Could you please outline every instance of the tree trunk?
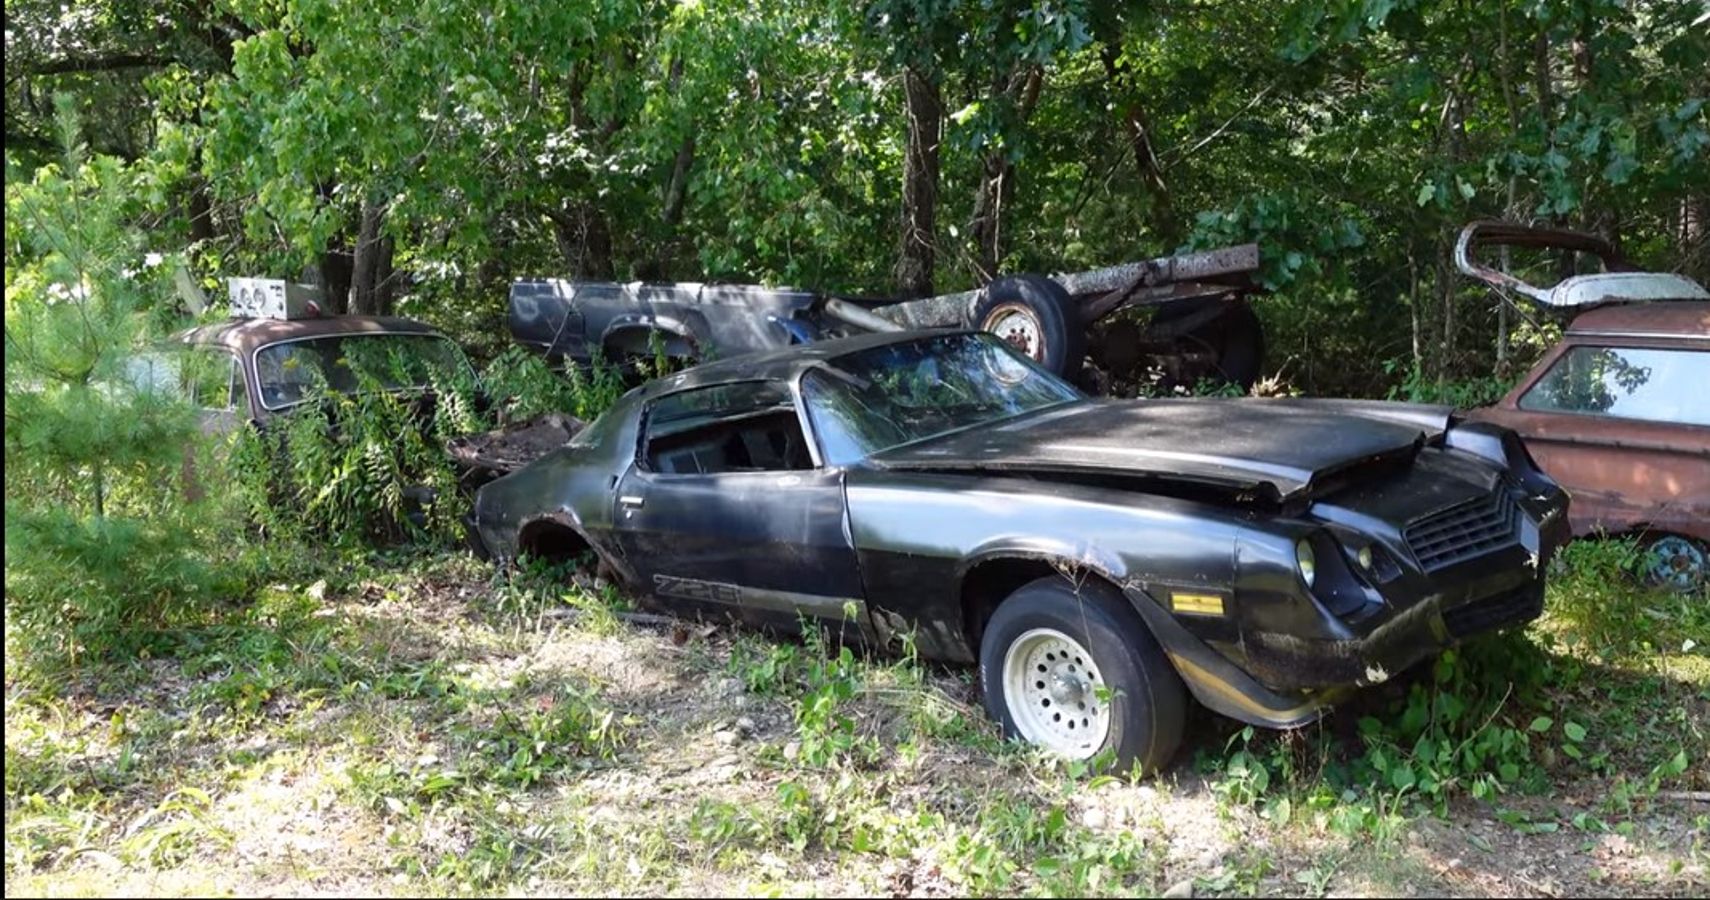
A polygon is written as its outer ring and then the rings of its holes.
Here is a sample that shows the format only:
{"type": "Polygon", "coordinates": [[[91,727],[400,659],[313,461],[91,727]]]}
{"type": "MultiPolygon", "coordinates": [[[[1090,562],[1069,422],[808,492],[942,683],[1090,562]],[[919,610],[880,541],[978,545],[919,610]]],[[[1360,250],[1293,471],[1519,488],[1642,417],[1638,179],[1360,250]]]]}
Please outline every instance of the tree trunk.
{"type": "Polygon", "coordinates": [[[661,222],[668,229],[673,229],[680,221],[686,199],[687,180],[694,158],[696,143],[695,136],[692,132],[684,137],[675,158],[670,178],[665,191],[665,200],[661,216],[661,222]]]}
{"type": "Polygon", "coordinates": [[[395,249],[395,239],[388,235],[381,238],[377,254],[374,290],[378,315],[388,315],[392,313],[398,286],[397,273],[393,265],[395,249]]]}
{"type": "MultiPolygon", "coordinates": [[[[1163,174],[1163,169],[1152,144],[1150,124],[1141,103],[1125,95],[1121,102],[1128,140],[1140,181],[1152,198],[1147,212],[1151,227],[1165,248],[1173,248],[1181,242],[1182,228],[1163,174]]],[[[1115,45],[1108,43],[1101,56],[1107,79],[1107,93],[1127,95],[1133,88],[1130,84],[1126,91],[1121,83],[1115,45]]]]}
{"type": "Polygon", "coordinates": [[[1439,381],[1452,375],[1456,341],[1456,290],[1455,271],[1452,261],[1452,247],[1445,242],[1439,245],[1436,255],[1436,276],[1442,304],[1442,353],[1437,368],[1439,381]]]}
{"type": "Polygon", "coordinates": [[[329,314],[342,315],[348,313],[353,271],[351,254],[344,252],[329,251],[322,254],[317,265],[312,267],[315,274],[307,279],[321,287],[323,299],[329,314]]]}
{"type": "MultiPolygon", "coordinates": [[[[671,258],[676,248],[677,228],[681,220],[686,201],[687,184],[694,160],[696,148],[696,135],[695,122],[691,119],[679,144],[664,191],[660,221],[663,228],[663,239],[654,256],[651,267],[661,277],[666,277],[671,268],[671,258]]],[[[672,59],[669,78],[670,91],[674,94],[678,91],[683,73],[683,61],[680,55],[672,59]]]]}
{"type": "Polygon", "coordinates": [[[1686,197],[1680,201],[1680,227],[1678,233],[1678,254],[1681,272],[1703,283],[1710,282],[1710,198],[1700,197],[1686,197]]]}
{"type": "Polygon", "coordinates": [[[578,203],[573,210],[550,209],[545,212],[553,225],[556,244],[567,268],[574,279],[609,280],[614,275],[610,229],[602,213],[588,203],[578,203]]]}
{"type": "Polygon", "coordinates": [[[905,108],[907,119],[907,144],[905,160],[899,257],[895,273],[898,294],[906,299],[932,295],[935,258],[936,205],[939,180],[943,109],[938,85],[914,68],[904,71],[905,108]]]}
{"type": "Polygon", "coordinates": [[[381,233],[387,205],[381,200],[365,199],[361,208],[351,281],[349,311],[355,315],[384,315],[384,299],[381,291],[382,263],[385,252],[381,233]]]}
{"type": "Polygon", "coordinates": [[[188,204],[188,210],[190,241],[192,245],[199,245],[213,240],[215,236],[207,179],[199,174],[192,174],[188,204]]]}
{"type": "Polygon", "coordinates": [[[1411,352],[1414,372],[1422,375],[1425,367],[1422,342],[1422,329],[1420,299],[1420,283],[1417,260],[1412,248],[1408,250],[1409,289],[1409,304],[1411,332],[1411,352]]]}
{"type": "MultiPolygon", "coordinates": [[[[976,281],[983,284],[995,278],[1004,255],[1003,217],[1014,191],[1016,168],[1011,159],[1007,140],[1005,146],[988,148],[982,156],[982,175],[969,225],[970,237],[974,245],[973,263],[976,281]]],[[[1037,102],[1043,79],[1043,69],[1035,64],[1023,70],[1009,73],[994,84],[992,102],[1010,104],[1013,113],[1008,122],[1009,137],[1018,138],[1037,102]]]]}
{"type": "Polygon", "coordinates": [[[1003,256],[1002,233],[1002,215],[1013,192],[1013,168],[1002,149],[983,153],[981,181],[977,191],[969,229],[974,248],[973,264],[976,283],[984,285],[995,278],[1003,256]]]}

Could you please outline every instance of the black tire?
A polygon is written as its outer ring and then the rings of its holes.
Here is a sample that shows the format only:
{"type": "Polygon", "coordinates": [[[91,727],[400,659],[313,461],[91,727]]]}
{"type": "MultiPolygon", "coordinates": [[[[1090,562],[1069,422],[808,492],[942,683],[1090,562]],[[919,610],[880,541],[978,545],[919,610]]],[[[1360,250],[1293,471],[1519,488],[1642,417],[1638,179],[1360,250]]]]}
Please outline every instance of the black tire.
{"type": "Polygon", "coordinates": [[[1053,373],[1073,382],[1082,367],[1087,349],[1086,333],[1077,306],[1060,284],[1045,276],[1026,274],[997,279],[986,287],[975,309],[974,327],[999,335],[1053,373]],[[1010,333],[999,333],[1003,320],[1020,315],[1028,327],[1007,329],[1010,333]]]}
{"type": "Polygon", "coordinates": [[[1036,629],[1054,629],[1085,646],[1111,695],[1107,701],[1111,722],[1104,743],[1093,751],[1092,758],[1114,753],[1111,771],[1126,775],[1137,763],[1143,776],[1155,774],[1172,760],[1183,738],[1187,698],[1185,686],[1150,632],[1122,594],[1105,582],[1093,580],[1077,587],[1062,576],[1052,576],[1033,581],[1016,590],[998,608],[986,626],[980,648],[980,675],[989,714],[1001,725],[1007,738],[1022,738],[1006,698],[1004,664],[1011,646],[1036,629]]]}
{"type": "Polygon", "coordinates": [[[1240,386],[1244,391],[1250,391],[1260,374],[1265,350],[1262,325],[1256,312],[1243,302],[1218,322],[1221,332],[1219,369],[1228,381],[1240,386]]]}

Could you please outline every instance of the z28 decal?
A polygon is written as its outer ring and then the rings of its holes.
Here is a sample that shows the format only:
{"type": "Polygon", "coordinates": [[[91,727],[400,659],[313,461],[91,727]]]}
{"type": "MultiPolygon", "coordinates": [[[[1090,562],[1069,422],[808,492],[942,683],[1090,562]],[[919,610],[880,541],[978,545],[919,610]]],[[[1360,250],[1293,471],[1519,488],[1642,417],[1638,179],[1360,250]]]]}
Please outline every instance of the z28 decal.
{"type": "Polygon", "coordinates": [[[742,591],[738,586],[730,584],[711,582],[658,574],[653,577],[654,589],[657,595],[682,598],[690,600],[731,604],[738,604],[741,600],[742,591]]]}

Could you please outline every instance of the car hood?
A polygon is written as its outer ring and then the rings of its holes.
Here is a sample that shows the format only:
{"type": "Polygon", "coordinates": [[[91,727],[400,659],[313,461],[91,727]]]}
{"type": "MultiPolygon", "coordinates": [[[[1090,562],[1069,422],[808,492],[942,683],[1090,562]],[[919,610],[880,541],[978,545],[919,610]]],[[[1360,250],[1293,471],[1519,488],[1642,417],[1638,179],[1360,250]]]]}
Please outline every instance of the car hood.
{"type": "Polygon", "coordinates": [[[872,466],[895,470],[978,471],[1124,477],[1223,488],[1279,503],[1315,495],[1367,473],[1407,464],[1426,442],[1440,435],[1449,427],[1451,408],[1365,401],[1273,399],[1185,399],[1181,400],[1087,401],[907,444],[871,457],[872,466]]]}

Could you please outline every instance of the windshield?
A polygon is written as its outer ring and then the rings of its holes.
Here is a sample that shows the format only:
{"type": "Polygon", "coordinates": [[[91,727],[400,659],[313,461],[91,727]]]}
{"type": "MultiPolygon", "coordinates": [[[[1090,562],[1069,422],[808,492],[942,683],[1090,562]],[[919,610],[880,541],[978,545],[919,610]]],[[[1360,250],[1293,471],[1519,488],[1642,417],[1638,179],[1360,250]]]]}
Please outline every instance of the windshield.
{"type": "Polygon", "coordinates": [[[322,384],[329,390],[351,393],[366,385],[356,372],[360,371],[373,380],[365,386],[388,390],[431,386],[436,381],[468,377],[470,368],[458,344],[443,336],[419,334],[367,334],[337,335],[278,343],[261,348],[255,355],[256,376],[263,406],[272,411],[304,401],[322,384]]]}
{"type": "Polygon", "coordinates": [[[1078,391],[988,334],[951,334],[891,344],[839,357],[803,376],[803,398],[827,465],[848,465],[887,449],[976,425],[990,423],[1082,398],[1078,391]]]}

